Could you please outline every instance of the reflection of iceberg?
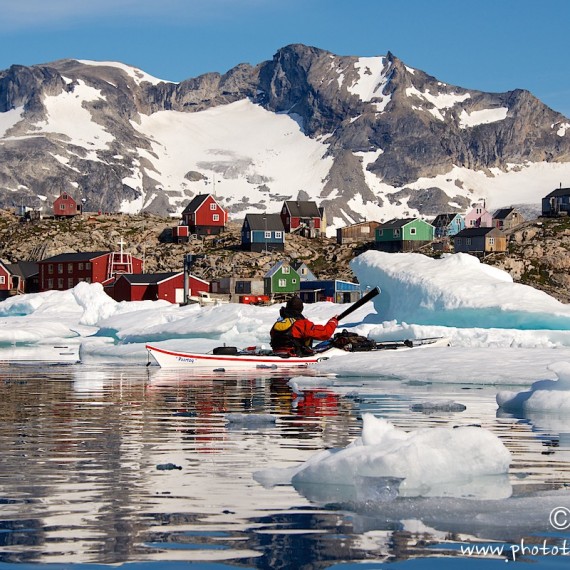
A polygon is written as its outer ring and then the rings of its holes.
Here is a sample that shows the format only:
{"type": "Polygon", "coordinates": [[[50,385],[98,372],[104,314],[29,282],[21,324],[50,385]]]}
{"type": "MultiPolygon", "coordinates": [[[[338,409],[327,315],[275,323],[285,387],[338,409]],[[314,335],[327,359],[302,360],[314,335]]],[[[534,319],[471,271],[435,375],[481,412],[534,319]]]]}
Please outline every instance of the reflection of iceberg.
{"type": "Polygon", "coordinates": [[[377,501],[379,497],[391,499],[395,497],[472,497],[500,499],[511,495],[511,487],[506,476],[510,462],[510,453],[496,436],[487,430],[472,426],[453,428],[428,428],[407,432],[397,429],[388,421],[364,414],[362,436],[343,449],[320,452],[294,470],[269,470],[255,473],[256,480],[265,484],[281,482],[287,477],[298,491],[315,501],[347,503],[377,501]]]}
{"type": "Polygon", "coordinates": [[[371,502],[355,505],[353,518],[355,531],[361,533],[377,530],[392,529],[401,525],[403,521],[413,519],[446,534],[465,534],[495,541],[515,542],[521,538],[544,532],[549,533],[553,530],[549,522],[549,517],[552,510],[568,503],[569,494],[565,492],[548,492],[533,495],[512,497],[502,500],[492,501],[472,499],[448,498],[401,498],[394,501],[379,504],[371,502]]]}

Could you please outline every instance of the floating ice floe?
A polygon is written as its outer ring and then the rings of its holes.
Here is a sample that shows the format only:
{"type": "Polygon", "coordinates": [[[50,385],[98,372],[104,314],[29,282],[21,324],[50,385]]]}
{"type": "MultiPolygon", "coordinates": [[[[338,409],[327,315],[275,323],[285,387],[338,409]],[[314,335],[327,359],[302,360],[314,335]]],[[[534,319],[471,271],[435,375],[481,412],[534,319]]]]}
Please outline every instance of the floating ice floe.
{"type": "Polygon", "coordinates": [[[547,367],[558,376],[558,380],[541,380],[536,382],[527,390],[519,392],[509,391],[499,391],[495,399],[500,408],[509,411],[536,412],[553,412],[570,414],[570,362],[558,362],[547,367]]]}
{"type": "Polygon", "coordinates": [[[270,469],[254,473],[255,480],[266,486],[291,483],[302,495],[315,502],[348,504],[389,500],[399,497],[463,497],[493,499],[510,497],[511,489],[507,474],[511,458],[510,453],[499,439],[488,430],[472,426],[427,428],[408,432],[398,429],[388,421],[365,413],[361,436],[345,448],[320,452],[301,465],[287,469],[270,469]]]}

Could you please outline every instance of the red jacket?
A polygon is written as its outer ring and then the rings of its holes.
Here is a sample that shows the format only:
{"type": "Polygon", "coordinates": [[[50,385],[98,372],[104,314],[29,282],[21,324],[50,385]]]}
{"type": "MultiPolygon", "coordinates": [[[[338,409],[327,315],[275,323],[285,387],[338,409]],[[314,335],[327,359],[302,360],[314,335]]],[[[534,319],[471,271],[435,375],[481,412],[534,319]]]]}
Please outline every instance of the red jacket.
{"type": "Polygon", "coordinates": [[[309,339],[322,341],[327,340],[332,337],[338,325],[338,321],[336,317],[332,317],[325,325],[317,325],[305,318],[296,320],[291,328],[292,337],[301,340],[309,339]]]}

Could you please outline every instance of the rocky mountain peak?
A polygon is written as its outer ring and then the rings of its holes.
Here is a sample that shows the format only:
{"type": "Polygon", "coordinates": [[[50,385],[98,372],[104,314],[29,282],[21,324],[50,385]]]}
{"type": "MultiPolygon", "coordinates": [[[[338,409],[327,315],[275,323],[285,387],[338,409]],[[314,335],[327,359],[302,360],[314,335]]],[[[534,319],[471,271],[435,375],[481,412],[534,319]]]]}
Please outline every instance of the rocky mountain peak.
{"type": "Polygon", "coordinates": [[[527,91],[518,89],[505,93],[487,93],[446,84],[422,71],[411,68],[392,53],[375,57],[340,56],[315,47],[295,43],[279,49],[272,59],[255,65],[241,64],[222,74],[209,73],[177,83],[162,81],[119,62],[92,62],[69,59],[28,67],[15,65],[0,74],[0,206],[23,205],[48,211],[52,200],[65,189],[90,210],[178,214],[195,194],[213,191],[216,180],[218,196],[233,216],[279,210],[283,200],[304,196],[326,207],[329,228],[372,218],[382,221],[394,217],[427,216],[465,209],[465,205],[484,198],[498,207],[511,203],[536,202],[566,175],[570,176],[570,121],[541,103],[527,91]]]}

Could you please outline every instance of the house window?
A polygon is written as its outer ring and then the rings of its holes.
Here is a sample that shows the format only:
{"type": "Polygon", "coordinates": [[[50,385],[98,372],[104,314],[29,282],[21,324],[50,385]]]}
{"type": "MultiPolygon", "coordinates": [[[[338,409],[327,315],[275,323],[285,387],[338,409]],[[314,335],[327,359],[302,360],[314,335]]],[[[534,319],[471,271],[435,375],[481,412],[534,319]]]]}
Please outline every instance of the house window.
{"type": "Polygon", "coordinates": [[[295,278],[292,279],[292,284],[296,284],[297,283],[297,279],[295,278]]]}
{"type": "Polygon", "coordinates": [[[393,236],[396,237],[400,237],[400,229],[394,229],[393,236]]]}
{"type": "Polygon", "coordinates": [[[307,268],[301,268],[301,273],[302,275],[306,275],[308,272],[307,268]]]}
{"type": "Polygon", "coordinates": [[[283,287],[282,288],[286,287],[287,283],[288,282],[284,279],[279,279],[279,287],[283,287]]]}
{"type": "Polygon", "coordinates": [[[213,214],[212,219],[214,221],[219,221],[219,214],[213,214]]]}
{"type": "Polygon", "coordinates": [[[215,203],[211,203],[210,205],[210,209],[211,211],[215,211],[217,209],[217,205],[215,203]]]}
{"type": "Polygon", "coordinates": [[[61,203],[60,206],[60,210],[63,210],[61,211],[65,210],[65,204],[61,203]]]}
{"type": "Polygon", "coordinates": [[[276,231],[275,234],[275,238],[278,239],[282,239],[282,232],[280,231],[276,231]]]}
{"type": "Polygon", "coordinates": [[[455,243],[458,247],[459,246],[462,244],[462,238],[457,238],[455,239],[455,243]]]}
{"type": "Polygon", "coordinates": [[[62,194],[62,198],[63,200],[67,200],[68,198],[67,194],[63,193],[65,194],[62,194]]]}
{"type": "Polygon", "coordinates": [[[495,243],[495,238],[489,238],[489,245],[494,245],[495,243]]]}
{"type": "Polygon", "coordinates": [[[376,231],[378,232],[377,233],[378,237],[384,236],[383,235],[383,230],[381,229],[376,231]]]}
{"type": "Polygon", "coordinates": [[[54,280],[52,279],[48,279],[47,282],[47,286],[49,290],[53,289],[54,284],[54,280]]]}
{"type": "Polygon", "coordinates": [[[481,208],[477,208],[476,210],[476,214],[478,215],[482,213],[482,209],[481,208]]]}
{"type": "Polygon", "coordinates": [[[471,245],[471,238],[466,238],[466,245],[469,246],[471,245]]]}
{"type": "Polygon", "coordinates": [[[59,289],[63,289],[63,278],[58,278],[57,284],[58,288],[59,289]]]}
{"type": "Polygon", "coordinates": [[[290,267],[286,266],[282,267],[282,273],[285,274],[289,274],[290,272],[290,267]]]}
{"type": "Polygon", "coordinates": [[[58,264],[58,273],[61,274],[63,273],[63,264],[58,264]]]}
{"type": "Polygon", "coordinates": [[[4,275],[0,275],[0,285],[4,285],[6,281],[5,282],[5,277],[4,275]]]}
{"type": "Polygon", "coordinates": [[[85,280],[85,282],[90,283],[91,283],[91,278],[87,277],[85,280]]]}
{"type": "Polygon", "coordinates": [[[73,273],[73,265],[72,263],[68,263],[67,272],[69,273],[73,273]]]}
{"type": "Polygon", "coordinates": [[[416,228],[410,228],[410,235],[416,235],[416,228]]]}
{"type": "Polygon", "coordinates": [[[272,231],[266,231],[264,234],[265,239],[270,239],[272,237],[271,232],[272,231]]]}
{"type": "Polygon", "coordinates": [[[53,266],[52,264],[48,264],[48,274],[53,274],[53,266]]]}
{"type": "Polygon", "coordinates": [[[73,278],[68,278],[68,282],[67,287],[69,288],[73,288],[74,284],[74,282],[73,278]]]}
{"type": "Polygon", "coordinates": [[[85,265],[85,269],[89,271],[90,269],[91,271],[91,263],[89,262],[88,261],[85,265]]]}

